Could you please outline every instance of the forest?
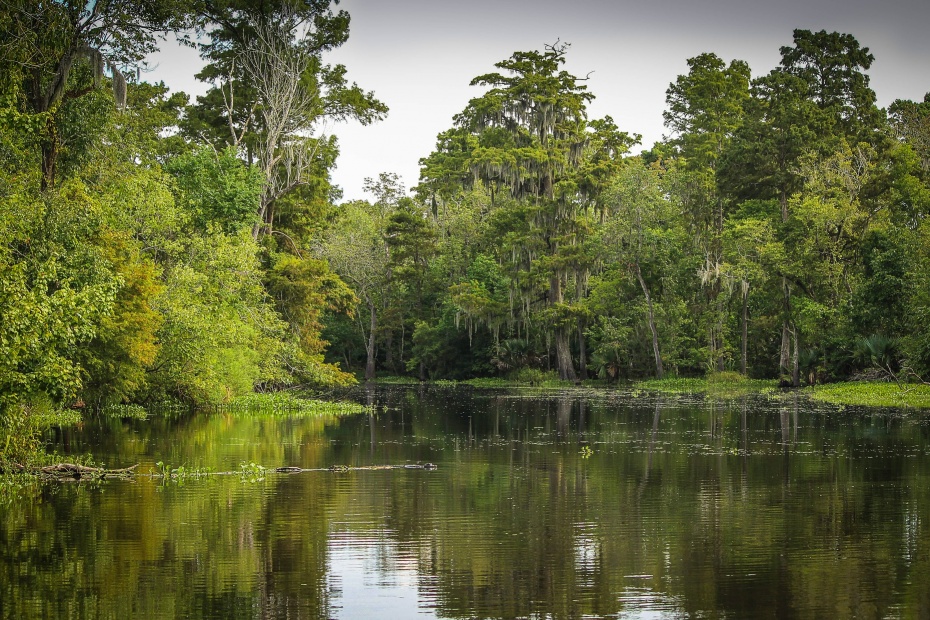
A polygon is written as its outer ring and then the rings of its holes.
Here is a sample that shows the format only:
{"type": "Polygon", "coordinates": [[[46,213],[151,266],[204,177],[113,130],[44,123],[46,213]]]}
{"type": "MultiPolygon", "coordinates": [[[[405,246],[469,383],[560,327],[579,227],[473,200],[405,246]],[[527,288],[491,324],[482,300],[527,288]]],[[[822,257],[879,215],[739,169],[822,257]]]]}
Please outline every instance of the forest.
{"type": "Polygon", "coordinates": [[[420,182],[408,192],[395,173],[375,171],[365,185],[372,201],[345,201],[329,176],[339,154],[338,139],[319,130],[326,121],[378,122],[388,107],[325,57],[349,38],[350,15],[325,0],[253,2],[201,0],[142,1],[10,0],[0,8],[0,428],[5,460],[42,411],[132,403],[223,403],[253,392],[331,388],[393,375],[419,380],[553,377],[570,382],[701,376],[728,371],[797,386],[859,378],[923,382],[930,374],[930,96],[879,108],[867,73],[875,58],[852,34],[796,30],[777,67],[755,78],[746,62],[699,54],[666,90],[666,139],[647,148],[621,119],[588,117],[595,93],[563,67],[571,49],[561,42],[514,53],[472,80],[474,93],[420,161],[420,182]],[[198,49],[205,63],[197,76],[210,90],[196,99],[143,80],[138,68],[170,32],[198,49]]]}

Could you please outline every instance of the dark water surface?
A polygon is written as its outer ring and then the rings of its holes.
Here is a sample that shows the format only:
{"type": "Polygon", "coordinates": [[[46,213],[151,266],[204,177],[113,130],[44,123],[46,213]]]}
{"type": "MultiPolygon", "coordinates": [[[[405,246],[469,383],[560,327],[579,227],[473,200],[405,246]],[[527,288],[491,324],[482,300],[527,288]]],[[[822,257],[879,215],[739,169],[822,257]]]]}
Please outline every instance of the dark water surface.
{"type": "Polygon", "coordinates": [[[930,618],[930,415],[817,406],[794,394],[757,395],[726,401],[627,393],[572,391],[546,393],[415,387],[381,388],[367,395],[376,405],[376,414],[345,418],[301,418],[200,415],[170,419],[89,422],[56,435],[54,448],[63,453],[91,453],[96,462],[118,468],[137,463],[146,472],[159,460],[176,467],[238,470],[242,463],[313,468],[433,462],[439,469],[362,470],[193,477],[166,483],[143,476],[131,482],[37,484],[4,491],[0,501],[0,618],[661,618],[930,618]]]}

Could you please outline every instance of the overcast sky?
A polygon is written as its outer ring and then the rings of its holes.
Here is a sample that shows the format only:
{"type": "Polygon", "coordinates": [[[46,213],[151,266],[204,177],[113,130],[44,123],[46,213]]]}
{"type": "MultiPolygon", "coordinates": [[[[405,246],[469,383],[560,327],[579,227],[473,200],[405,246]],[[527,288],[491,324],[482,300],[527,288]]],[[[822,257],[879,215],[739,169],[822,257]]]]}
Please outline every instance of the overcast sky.
{"type": "MultiPolygon", "coordinates": [[[[418,159],[431,153],[436,137],[480,90],[467,85],[473,77],[493,70],[493,64],[520,50],[539,49],[558,40],[571,44],[566,68],[580,77],[591,73],[587,86],[596,97],[588,111],[592,118],[611,115],[622,130],[640,134],[646,148],[662,138],[665,91],[676,76],[687,71],[686,59],[710,51],[727,61],[737,58],[749,62],[754,77],[767,73],[779,63],[779,47],[791,44],[794,28],[852,33],[877,58],[868,74],[881,107],[898,98],[920,100],[930,87],[930,0],[639,0],[342,0],[338,6],[351,14],[350,40],[327,59],[347,66],[349,79],[374,94],[391,108],[387,120],[367,127],[350,122],[325,128],[339,137],[341,152],[333,177],[348,199],[363,198],[362,181],[381,172],[398,172],[408,188],[418,183],[418,159]]],[[[195,53],[167,43],[154,61],[159,66],[144,79],[165,82],[173,89],[201,95],[206,88],[192,79],[200,64],[195,53]]]]}

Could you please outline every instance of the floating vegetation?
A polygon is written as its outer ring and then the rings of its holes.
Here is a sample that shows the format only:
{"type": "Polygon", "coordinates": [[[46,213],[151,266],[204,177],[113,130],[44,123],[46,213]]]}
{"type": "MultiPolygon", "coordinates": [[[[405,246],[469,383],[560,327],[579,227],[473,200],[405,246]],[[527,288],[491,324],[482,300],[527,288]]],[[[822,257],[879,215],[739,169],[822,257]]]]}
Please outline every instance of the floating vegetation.
{"type": "Polygon", "coordinates": [[[103,407],[100,411],[100,416],[107,418],[130,419],[143,420],[148,419],[149,411],[144,407],[137,404],[114,404],[103,407]]]}
{"type": "Polygon", "coordinates": [[[363,413],[369,410],[366,406],[354,402],[338,401],[325,401],[300,397],[284,392],[274,392],[272,393],[255,393],[240,397],[228,403],[212,406],[213,410],[220,413],[228,413],[238,415],[295,415],[306,416],[329,415],[350,415],[363,413]]]}
{"type": "Polygon", "coordinates": [[[244,482],[251,482],[251,483],[264,481],[267,468],[253,462],[246,463],[240,463],[239,472],[240,479],[244,482]]]}
{"type": "Polygon", "coordinates": [[[389,375],[389,376],[378,377],[375,382],[379,384],[392,385],[413,385],[421,383],[419,380],[412,377],[406,376],[389,375]]]}
{"type": "Polygon", "coordinates": [[[67,409],[63,410],[59,409],[41,413],[35,414],[34,422],[39,428],[60,427],[70,426],[78,423],[83,419],[79,411],[67,409]]]}
{"type": "Polygon", "coordinates": [[[891,382],[843,382],[839,383],[813,386],[806,390],[813,399],[838,405],[853,405],[883,407],[897,407],[930,408],[930,385],[924,384],[899,384],[891,382]]]}
{"type": "Polygon", "coordinates": [[[700,393],[719,398],[732,398],[752,393],[769,392],[776,388],[778,382],[771,380],[756,380],[747,378],[735,372],[721,372],[711,374],[704,378],[675,378],[644,380],[634,384],[634,389],[648,390],[666,393],[700,393]]]}

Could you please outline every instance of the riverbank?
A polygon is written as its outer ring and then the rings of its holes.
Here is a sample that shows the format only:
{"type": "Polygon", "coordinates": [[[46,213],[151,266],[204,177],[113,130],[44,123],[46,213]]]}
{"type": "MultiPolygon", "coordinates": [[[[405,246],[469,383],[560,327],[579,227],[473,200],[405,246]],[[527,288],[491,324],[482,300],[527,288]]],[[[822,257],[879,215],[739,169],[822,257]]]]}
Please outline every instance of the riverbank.
{"type": "MultiPolygon", "coordinates": [[[[829,384],[802,387],[798,390],[814,400],[838,405],[911,408],[930,408],[930,384],[899,384],[892,382],[840,382],[829,384]]],[[[668,394],[705,394],[719,398],[731,398],[754,393],[774,392],[779,390],[778,381],[750,379],[733,372],[714,373],[704,378],[680,378],[650,379],[619,385],[637,390],[658,392],[668,394]]],[[[464,385],[481,388],[502,388],[574,389],[578,387],[609,390],[617,389],[617,385],[598,380],[585,381],[578,385],[572,382],[558,380],[554,374],[541,372],[533,377],[519,378],[480,378],[461,381],[442,380],[422,382],[410,377],[391,376],[377,379],[376,383],[383,385],[415,385],[424,384],[437,387],[464,385]]]]}

